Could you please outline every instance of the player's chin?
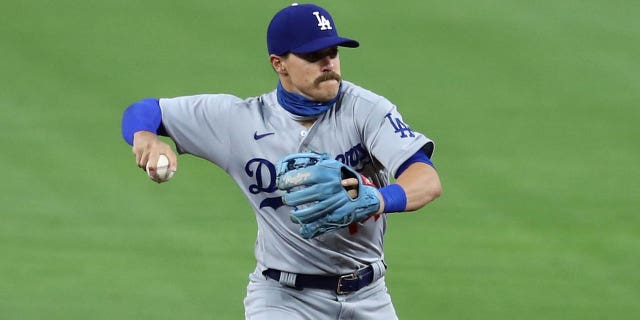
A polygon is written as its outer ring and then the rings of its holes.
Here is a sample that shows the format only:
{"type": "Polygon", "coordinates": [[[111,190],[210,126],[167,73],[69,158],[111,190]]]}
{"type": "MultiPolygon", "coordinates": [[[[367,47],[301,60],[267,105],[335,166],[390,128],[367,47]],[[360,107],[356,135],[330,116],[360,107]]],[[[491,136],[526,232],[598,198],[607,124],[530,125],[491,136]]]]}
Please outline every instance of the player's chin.
{"type": "Polygon", "coordinates": [[[340,82],[336,80],[331,79],[320,82],[317,86],[318,90],[318,100],[323,101],[328,101],[336,97],[338,93],[340,85],[340,82]]]}

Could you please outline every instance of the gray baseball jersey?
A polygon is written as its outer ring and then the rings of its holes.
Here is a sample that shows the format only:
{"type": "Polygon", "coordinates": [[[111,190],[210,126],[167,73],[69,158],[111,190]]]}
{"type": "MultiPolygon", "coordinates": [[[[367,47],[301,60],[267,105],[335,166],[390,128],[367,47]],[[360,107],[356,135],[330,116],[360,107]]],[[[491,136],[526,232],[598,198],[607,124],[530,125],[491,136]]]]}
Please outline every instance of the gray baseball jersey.
{"type": "Polygon", "coordinates": [[[258,229],[255,253],[259,269],[271,268],[294,273],[326,275],[345,274],[383,258],[383,236],[386,226],[386,214],[371,218],[346,228],[307,240],[298,235],[299,226],[290,220],[289,212],[292,208],[282,204],[281,197],[283,192],[277,189],[275,165],[278,160],[292,153],[313,151],[327,154],[361,172],[379,186],[385,185],[403,162],[424,146],[430,153],[434,143],[422,134],[411,129],[404,121],[394,105],[385,98],[344,80],[341,95],[335,106],[320,116],[310,128],[303,126],[278,104],[275,90],[260,96],[245,99],[223,94],[210,94],[161,99],[162,121],[167,133],[176,144],[179,153],[187,153],[210,161],[225,170],[240,187],[256,214],[258,229]]]}

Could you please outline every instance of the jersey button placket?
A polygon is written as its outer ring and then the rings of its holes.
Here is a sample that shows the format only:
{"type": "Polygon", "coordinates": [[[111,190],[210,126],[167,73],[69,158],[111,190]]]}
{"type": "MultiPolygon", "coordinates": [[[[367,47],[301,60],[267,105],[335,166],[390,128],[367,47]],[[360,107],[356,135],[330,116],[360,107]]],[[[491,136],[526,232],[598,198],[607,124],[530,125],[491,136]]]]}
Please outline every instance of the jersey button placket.
{"type": "Polygon", "coordinates": [[[299,152],[310,152],[312,151],[308,150],[308,143],[306,142],[308,134],[308,130],[302,130],[298,133],[301,138],[299,146],[299,152]]]}

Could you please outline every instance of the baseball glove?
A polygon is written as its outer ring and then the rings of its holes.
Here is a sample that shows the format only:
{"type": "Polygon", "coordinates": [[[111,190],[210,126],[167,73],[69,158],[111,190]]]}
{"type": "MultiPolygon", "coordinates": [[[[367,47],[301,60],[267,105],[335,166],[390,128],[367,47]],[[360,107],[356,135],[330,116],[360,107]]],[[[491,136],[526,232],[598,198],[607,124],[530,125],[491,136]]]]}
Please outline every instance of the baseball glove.
{"type": "Polygon", "coordinates": [[[290,213],[291,220],[301,226],[299,232],[302,237],[309,239],[327,232],[345,227],[354,222],[358,222],[376,213],[380,207],[377,188],[366,184],[362,176],[352,168],[336,160],[329,158],[326,154],[306,153],[291,154],[278,162],[277,169],[277,188],[287,192],[282,198],[285,204],[295,207],[290,213]],[[356,178],[358,182],[356,198],[352,198],[346,189],[342,186],[341,181],[348,178],[356,178]]]}

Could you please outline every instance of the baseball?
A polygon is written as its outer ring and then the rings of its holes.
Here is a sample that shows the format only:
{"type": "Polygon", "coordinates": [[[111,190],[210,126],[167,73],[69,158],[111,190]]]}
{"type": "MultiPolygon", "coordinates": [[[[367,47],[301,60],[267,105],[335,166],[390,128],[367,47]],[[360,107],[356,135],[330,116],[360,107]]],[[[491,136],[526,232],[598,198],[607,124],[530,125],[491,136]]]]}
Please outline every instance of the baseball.
{"type": "Polygon", "coordinates": [[[150,171],[150,163],[148,162],[146,167],[146,171],[149,178],[154,181],[160,183],[165,182],[172,178],[174,172],[169,169],[169,160],[167,156],[163,154],[160,154],[156,167],[155,177],[150,171]]]}

